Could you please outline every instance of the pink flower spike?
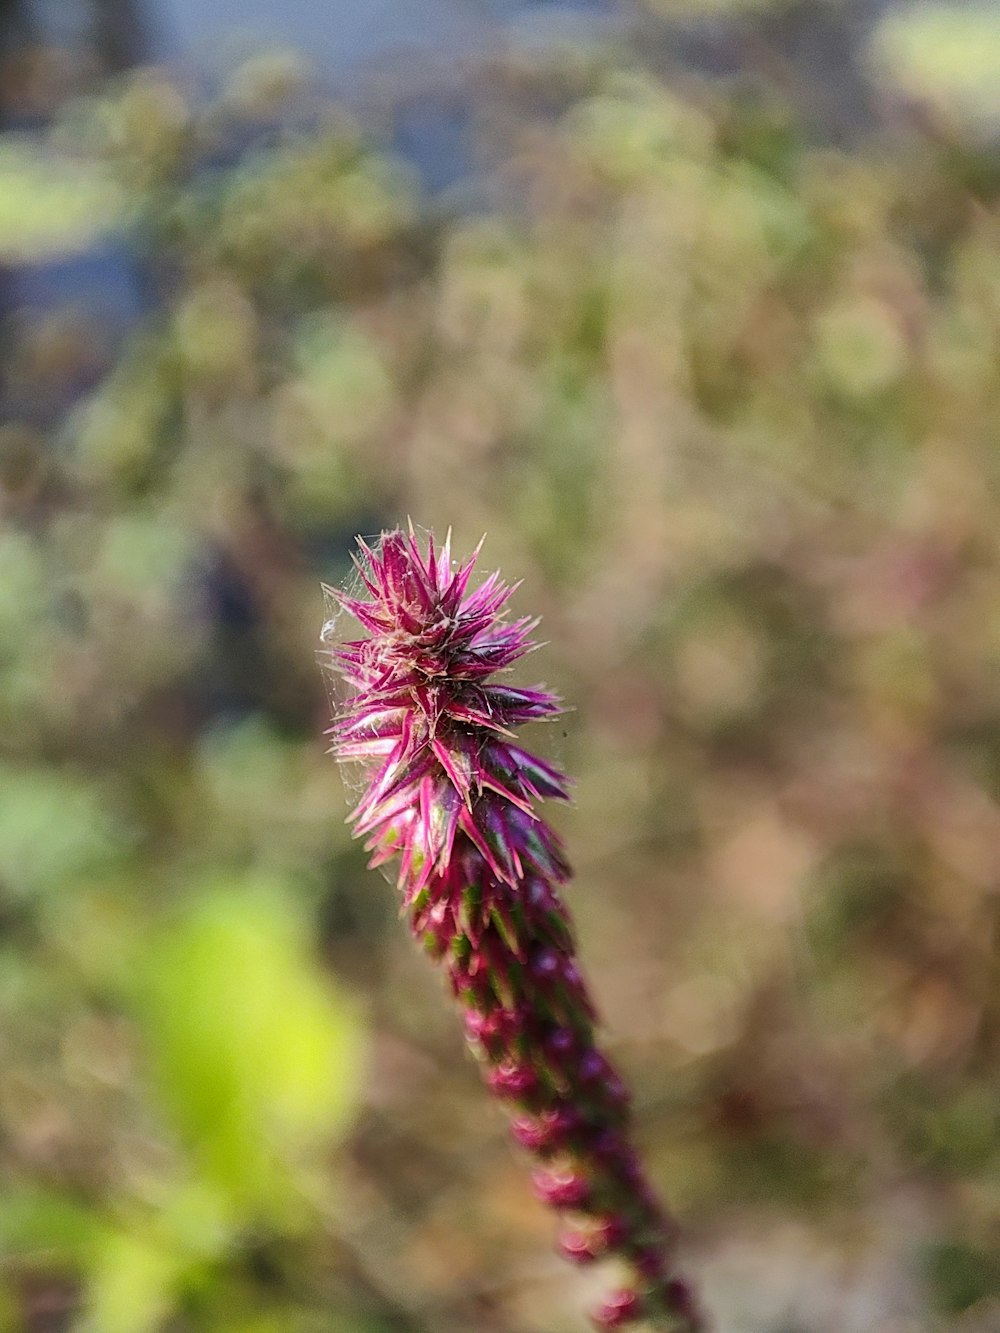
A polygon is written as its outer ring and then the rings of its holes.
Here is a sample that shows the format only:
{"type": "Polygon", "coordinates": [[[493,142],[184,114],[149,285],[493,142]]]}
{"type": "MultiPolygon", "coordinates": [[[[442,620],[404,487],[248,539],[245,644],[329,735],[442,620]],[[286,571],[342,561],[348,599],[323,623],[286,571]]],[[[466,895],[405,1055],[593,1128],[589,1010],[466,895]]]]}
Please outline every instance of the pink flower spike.
{"type": "Polygon", "coordinates": [[[508,619],[507,605],[514,591],[496,572],[470,587],[481,543],[468,561],[453,568],[449,536],[438,550],[432,537],[423,551],[412,526],[384,534],[373,549],[358,539],[359,596],[329,592],[370,636],[326,648],[329,667],[346,682],[348,699],[329,733],[337,760],[363,764],[368,788],[349,818],[376,866],[398,860],[398,889],[412,933],[447,974],[451,990],[464,1006],[466,1035],[491,1090],[511,1113],[514,1138],[534,1159],[533,1188],[545,1204],[573,1220],[560,1241],[564,1255],[578,1263],[609,1254],[625,1264],[633,1284],[611,1294],[593,1317],[598,1328],[616,1329],[642,1322],[672,1333],[704,1330],[690,1286],[673,1270],[675,1227],[659,1205],[643,1173],[629,1133],[627,1089],[595,1043],[593,1005],[573,956],[573,935],[558,887],[570,876],[559,838],[535,808],[542,798],[568,799],[568,780],[562,772],[512,741],[513,727],[559,714],[562,706],[548,690],[498,683],[495,677],[533,650],[533,618],[508,619]]]}

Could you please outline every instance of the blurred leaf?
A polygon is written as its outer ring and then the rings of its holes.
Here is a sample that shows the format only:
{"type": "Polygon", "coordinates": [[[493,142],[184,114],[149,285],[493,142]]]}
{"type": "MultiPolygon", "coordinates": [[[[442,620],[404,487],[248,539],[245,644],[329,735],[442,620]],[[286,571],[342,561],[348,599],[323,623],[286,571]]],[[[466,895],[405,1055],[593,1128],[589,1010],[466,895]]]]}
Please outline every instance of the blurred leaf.
{"type": "Polygon", "coordinates": [[[816,327],[817,357],[824,373],[833,386],[847,395],[861,397],[881,391],[896,382],[907,368],[907,349],[897,322],[882,303],[866,298],[854,298],[848,295],[840,298],[818,316],[816,327]]]}
{"type": "Polygon", "coordinates": [[[382,421],[392,402],[392,386],[385,366],[375,345],[360,329],[346,324],[327,314],[309,316],[301,322],[296,332],[294,360],[298,375],[292,385],[327,433],[328,442],[358,440],[370,432],[382,421]]]}
{"type": "Polygon", "coordinates": [[[25,263],[84,251],[101,234],[121,224],[125,217],[125,196],[108,174],[97,164],[55,156],[35,142],[6,135],[0,143],[0,262],[25,263]]]}
{"type": "Polygon", "coordinates": [[[206,1333],[390,1333],[393,1326],[376,1319],[360,1320],[334,1310],[317,1311],[291,1306],[283,1306],[275,1309],[246,1311],[221,1310],[203,1326],[206,1333]]]}
{"type": "Polygon", "coordinates": [[[152,339],[136,339],[133,344],[132,356],[116,368],[95,393],[81,404],[70,417],[69,434],[73,443],[75,465],[86,483],[110,482],[128,488],[145,480],[168,421],[173,403],[162,344],[152,339]]]}
{"type": "Polygon", "coordinates": [[[193,381],[220,390],[232,390],[247,385],[252,378],[257,336],[257,324],[253,305],[235,283],[220,278],[204,282],[190,291],[182,302],[175,317],[174,332],[178,352],[188,374],[193,381]]]}
{"type": "Polygon", "coordinates": [[[141,68],[130,72],[122,79],[99,86],[94,96],[80,98],[61,108],[55,127],[56,141],[87,152],[114,166],[117,178],[136,190],[147,190],[169,179],[183,160],[190,129],[190,111],[180,90],[157,69],[141,68]]]}
{"type": "Polygon", "coordinates": [[[360,1054],[358,1020],[309,959],[302,918],[291,897],[292,886],[245,881],[210,890],[154,943],[150,957],[145,1008],[147,1033],[164,1103],[205,1176],[225,1191],[234,1206],[249,1215],[268,1207],[279,1217],[294,1200],[296,1169],[305,1157],[344,1130],[359,1100],[360,1054]]]}
{"type": "Polygon", "coordinates": [[[7,1192],[0,1220],[0,1248],[6,1253],[42,1263],[59,1266],[66,1262],[77,1263],[95,1238],[98,1224],[96,1216],[90,1209],[59,1194],[38,1189],[15,1189],[7,1192]]]}
{"type": "Polygon", "coordinates": [[[136,1230],[108,1232],[98,1245],[88,1288],[86,1313],[81,1324],[81,1333],[149,1333],[162,1326],[162,1320],[170,1309],[172,1289],[182,1267],[182,1260],[165,1247],[136,1230]]]}
{"type": "Polygon", "coordinates": [[[607,90],[582,102],[568,113],[567,124],[572,140],[606,177],[617,183],[645,183],[658,177],[667,164],[685,165],[706,157],[711,147],[713,131],[710,121],[692,105],[643,79],[619,75],[610,81],[607,90]]]}
{"type": "Polygon", "coordinates": [[[179,591],[191,569],[194,550],[193,536],[180,522],[168,515],[150,510],[117,513],[101,526],[98,545],[88,575],[87,583],[98,595],[127,597],[146,609],[150,603],[163,601],[179,591]]]}
{"type": "Polygon", "coordinates": [[[0,773],[0,886],[15,897],[28,898],[54,890],[70,879],[111,865],[127,846],[131,838],[87,780],[49,769],[19,770],[10,768],[0,773]]]}
{"type": "Polygon", "coordinates": [[[926,100],[959,117],[995,127],[1000,125],[1000,11],[995,4],[972,4],[961,6],[936,3],[916,3],[895,7],[882,21],[872,37],[872,60],[904,93],[926,100]]]}
{"type": "Polygon", "coordinates": [[[299,757],[299,749],[278,734],[262,715],[255,714],[236,723],[215,727],[205,733],[198,748],[199,766],[211,795],[228,823],[238,826],[245,819],[256,822],[267,819],[289,794],[296,781],[296,762],[299,757]]]}
{"type": "Polygon", "coordinates": [[[39,617],[51,599],[51,589],[43,547],[36,539],[14,531],[0,532],[0,660],[16,658],[19,648],[23,646],[23,635],[39,617]]]}
{"type": "Polygon", "coordinates": [[[1000,1257],[959,1242],[948,1242],[933,1248],[927,1255],[927,1271],[935,1293],[937,1308],[947,1314],[957,1314],[987,1297],[1000,1295],[1000,1257]]]}

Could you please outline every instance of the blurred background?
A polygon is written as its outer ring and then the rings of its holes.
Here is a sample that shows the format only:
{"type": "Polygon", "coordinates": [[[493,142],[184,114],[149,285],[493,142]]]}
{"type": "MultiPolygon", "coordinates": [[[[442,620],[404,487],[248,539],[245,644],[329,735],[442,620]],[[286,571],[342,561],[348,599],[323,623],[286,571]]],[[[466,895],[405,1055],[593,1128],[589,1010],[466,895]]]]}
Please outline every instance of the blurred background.
{"type": "Polygon", "coordinates": [[[331,708],[315,656],[324,611],[318,582],[347,579],[350,540],[406,518],[468,549],[486,532],[485,566],[525,580],[517,611],[543,614],[546,645],[521,674],[557,687],[574,711],[529,739],[576,777],[576,805],[554,813],[577,871],[569,896],[610,1052],[635,1086],[637,1131],[658,1186],[676,1209],[719,1333],[998,1333],[1000,1312],[1000,16],[995,4],[769,0],[284,0],[4,0],[0,5],[0,1257],[0,1330],[45,1333],[574,1333],[604,1276],[571,1270],[552,1254],[552,1230],[464,1051],[454,1013],[343,823],[348,798],[321,736],[331,708]]]}

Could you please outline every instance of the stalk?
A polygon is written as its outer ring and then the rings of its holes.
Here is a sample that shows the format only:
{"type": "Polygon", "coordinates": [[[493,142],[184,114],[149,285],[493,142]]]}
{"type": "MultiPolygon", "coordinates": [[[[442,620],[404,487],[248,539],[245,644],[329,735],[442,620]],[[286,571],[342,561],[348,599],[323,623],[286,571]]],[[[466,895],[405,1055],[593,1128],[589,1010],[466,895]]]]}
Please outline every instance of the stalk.
{"type": "Polygon", "coordinates": [[[535,810],[543,798],[568,799],[565,774],[516,744],[514,728],[561,712],[559,701],[545,688],[520,689],[497,679],[533,647],[534,619],[509,619],[505,606],[513,591],[495,572],[470,591],[478,550],[461,566],[452,563],[449,538],[422,551],[411,529],[384,534],[374,550],[359,539],[360,596],[326,589],[369,635],[330,649],[331,666],[347,683],[348,698],[330,730],[333,752],[340,762],[359,762],[366,768],[367,790],[349,818],[376,866],[398,861],[398,886],[412,933],[443,969],[464,1014],[466,1037],[483,1067],[487,1084],[509,1111],[513,1136],[533,1161],[534,1192],[561,1217],[559,1249],[579,1265],[612,1256],[624,1262],[625,1279],[591,1315],[597,1329],[618,1329],[644,1322],[660,1330],[704,1330],[691,1286],[674,1271],[677,1229],[647,1182],[630,1137],[628,1090],[595,1042],[595,1011],[575,961],[573,935],[558,889],[570,875],[559,838],[535,810]]]}

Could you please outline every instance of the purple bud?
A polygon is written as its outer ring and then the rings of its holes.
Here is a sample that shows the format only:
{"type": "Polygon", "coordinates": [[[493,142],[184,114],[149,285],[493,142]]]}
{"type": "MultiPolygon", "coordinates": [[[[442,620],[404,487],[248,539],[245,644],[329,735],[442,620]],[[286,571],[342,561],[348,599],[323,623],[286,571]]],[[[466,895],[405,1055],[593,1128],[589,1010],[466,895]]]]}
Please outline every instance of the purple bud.
{"type": "Polygon", "coordinates": [[[490,1087],[501,1096],[518,1099],[533,1091],[537,1085],[537,1075],[530,1066],[508,1063],[497,1066],[490,1074],[488,1080],[490,1087]]]}
{"type": "Polygon", "coordinates": [[[553,978],[559,976],[562,970],[562,957],[553,950],[543,950],[536,955],[531,964],[532,971],[538,978],[553,978]]]}
{"type": "Polygon", "coordinates": [[[545,1146],[548,1138],[548,1131],[544,1125],[527,1117],[517,1117],[511,1123],[511,1131],[513,1136],[519,1144],[529,1152],[537,1153],[545,1146]]]}
{"type": "Polygon", "coordinates": [[[575,1171],[544,1170],[535,1173],[532,1178],[536,1193],[542,1201],[557,1209],[569,1209],[581,1207],[590,1198],[591,1186],[586,1177],[575,1171]]]}
{"type": "Polygon", "coordinates": [[[487,1035],[492,1035],[495,1031],[495,1019],[493,1014],[485,1014],[477,1010],[470,1010],[466,1012],[464,1020],[467,1037],[471,1040],[477,1040],[487,1035]]]}
{"type": "Polygon", "coordinates": [[[575,1047],[575,1038],[573,1033],[569,1028],[562,1027],[554,1030],[545,1037],[544,1044],[546,1052],[558,1058],[566,1056],[575,1047]]]}
{"type": "Polygon", "coordinates": [[[517,1117],[512,1124],[512,1132],[519,1143],[530,1151],[540,1153],[559,1151],[569,1147],[569,1137],[579,1126],[579,1115],[570,1107],[561,1107],[555,1110],[547,1110],[537,1117],[517,1117]]]}
{"type": "Polygon", "coordinates": [[[592,1314],[592,1321],[598,1329],[607,1330],[620,1328],[638,1320],[643,1313],[643,1304],[638,1294],[634,1290],[623,1289],[614,1293],[603,1302],[592,1314]]]}
{"type": "Polygon", "coordinates": [[[620,1243],[628,1228],[620,1218],[594,1219],[584,1227],[567,1229],[562,1234],[559,1241],[559,1247],[566,1256],[579,1263],[587,1263],[606,1254],[620,1243]]]}
{"type": "Polygon", "coordinates": [[[593,1262],[598,1256],[601,1251],[595,1247],[594,1236],[587,1232],[570,1229],[561,1234],[558,1241],[558,1250],[567,1258],[573,1262],[584,1264],[593,1262]]]}
{"type": "Polygon", "coordinates": [[[589,1083],[595,1083],[605,1078],[609,1072],[609,1067],[604,1057],[595,1049],[591,1048],[582,1057],[579,1067],[579,1073],[582,1080],[589,1083]]]}

